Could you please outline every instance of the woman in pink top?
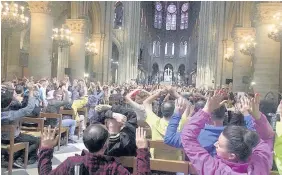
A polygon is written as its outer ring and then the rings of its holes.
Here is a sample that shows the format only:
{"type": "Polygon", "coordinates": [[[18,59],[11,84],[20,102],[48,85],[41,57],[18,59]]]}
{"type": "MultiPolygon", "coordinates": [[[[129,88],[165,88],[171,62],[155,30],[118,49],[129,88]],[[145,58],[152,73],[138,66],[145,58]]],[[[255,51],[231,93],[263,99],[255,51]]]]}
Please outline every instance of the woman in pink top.
{"type": "Polygon", "coordinates": [[[221,94],[217,93],[214,96],[209,98],[203,110],[202,110],[197,113],[187,122],[182,131],[181,138],[185,153],[188,156],[198,175],[235,175],[239,174],[258,175],[269,175],[272,167],[273,157],[273,143],[274,133],[266,118],[259,110],[259,97],[257,94],[251,102],[243,102],[244,107],[248,108],[255,121],[255,128],[257,133],[248,130],[240,126],[230,126],[226,127],[215,144],[217,156],[213,157],[203,148],[200,145],[197,139],[201,129],[204,128],[205,124],[209,122],[211,116],[211,112],[219,107],[222,100],[221,94]]]}

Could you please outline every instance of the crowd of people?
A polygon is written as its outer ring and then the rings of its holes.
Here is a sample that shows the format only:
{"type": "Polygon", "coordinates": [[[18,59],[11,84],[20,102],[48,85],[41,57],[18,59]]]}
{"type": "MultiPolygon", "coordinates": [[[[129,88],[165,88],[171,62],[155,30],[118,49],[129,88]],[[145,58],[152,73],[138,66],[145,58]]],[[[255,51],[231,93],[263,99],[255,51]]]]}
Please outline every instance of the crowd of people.
{"type": "MultiPolygon", "coordinates": [[[[72,80],[67,76],[62,80],[44,78],[36,81],[33,77],[4,82],[1,86],[1,125],[15,125],[15,143],[24,142],[29,142],[28,159],[28,164],[38,163],[38,171],[39,175],[56,174],[74,174],[76,164],[82,165],[83,174],[130,174],[131,170],[124,167],[117,161],[115,157],[126,156],[137,156],[137,174],[161,174],[167,172],[150,171],[150,159],[183,160],[181,151],[175,150],[152,148],[148,146],[147,139],[162,141],[167,145],[184,150],[186,161],[190,161],[197,174],[209,175],[242,174],[263,175],[270,174],[271,170],[279,171],[282,175],[282,125],[281,121],[282,111],[282,103],[278,104],[260,98],[259,94],[252,93],[232,92],[232,86],[214,89],[200,89],[190,86],[186,87],[169,85],[139,85],[135,83],[127,83],[121,85],[92,82],[86,79],[76,79],[72,80]],[[61,109],[74,110],[74,117],[69,115],[63,115],[61,126],[69,129],[69,142],[76,143],[74,136],[76,126],[80,124],[84,144],[87,149],[82,151],[81,155],[75,155],[68,158],[52,171],[52,161],[54,149],[59,139],[56,132],[59,123],[58,119],[48,119],[44,121],[45,128],[40,138],[20,132],[20,120],[24,117],[40,117],[40,113],[59,113],[61,109]],[[77,111],[81,108],[87,108],[87,115],[77,111]]],[[[24,152],[20,151],[14,154],[14,168],[23,168],[24,152]]],[[[10,132],[1,132],[1,144],[10,144],[10,132]]],[[[8,164],[8,152],[2,151],[2,167],[8,164]]]]}

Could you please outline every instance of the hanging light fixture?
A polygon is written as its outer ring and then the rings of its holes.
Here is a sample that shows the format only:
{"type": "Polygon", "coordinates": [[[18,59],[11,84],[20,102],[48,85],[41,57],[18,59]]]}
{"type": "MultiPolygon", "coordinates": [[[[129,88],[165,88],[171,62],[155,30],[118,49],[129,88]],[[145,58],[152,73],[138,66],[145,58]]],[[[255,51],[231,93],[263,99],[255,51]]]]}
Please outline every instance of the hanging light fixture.
{"type": "Polygon", "coordinates": [[[7,2],[3,2],[2,4],[1,2],[1,24],[3,29],[11,30],[12,29],[17,31],[21,31],[22,30],[27,26],[29,19],[28,17],[24,15],[24,7],[12,2],[9,5],[7,2]]]}
{"type": "Polygon", "coordinates": [[[97,55],[98,51],[97,50],[96,45],[93,41],[92,43],[90,39],[89,41],[85,43],[85,49],[86,55],[97,55]]]}
{"type": "Polygon", "coordinates": [[[276,24],[272,24],[269,28],[269,30],[268,37],[278,42],[280,42],[282,39],[282,15],[281,13],[277,13],[277,14],[273,16],[275,23],[276,24]]]}
{"type": "Polygon", "coordinates": [[[252,56],[254,53],[254,51],[256,44],[254,41],[254,38],[250,36],[247,36],[243,38],[243,42],[240,46],[240,52],[245,55],[252,56]]]}
{"type": "Polygon", "coordinates": [[[72,36],[71,38],[71,31],[67,28],[63,26],[62,28],[58,29],[59,28],[54,28],[53,31],[52,39],[58,46],[59,47],[62,49],[62,48],[71,47],[69,46],[73,45],[73,40],[74,40],[72,36]]]}

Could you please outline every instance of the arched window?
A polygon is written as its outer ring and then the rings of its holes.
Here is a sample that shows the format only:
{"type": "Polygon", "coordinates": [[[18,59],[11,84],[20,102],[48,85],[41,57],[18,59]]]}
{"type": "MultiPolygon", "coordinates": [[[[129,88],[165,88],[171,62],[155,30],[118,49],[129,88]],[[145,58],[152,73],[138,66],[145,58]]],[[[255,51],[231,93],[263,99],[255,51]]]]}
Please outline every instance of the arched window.
{"type": "Polygon", "coordinates": [[[162,10],[163,12],[162,4],[160,2],[156,2],[155,6],[155,10],[154,23],[154,27],[158,29],[161,29],[162,25],[162,10]]]}
{"type": "Polygon", "coordinates": [[[188,3],[184,3],[181,8],[181,21],[180,28],[181,30],[189,28],[188,27],[188,13],[189,5],[188,3]]]}
{"type": "Polygon", "coordinates": [[[184,44],[184,56],[188,55],[187,54],[187,49],[188,45],[187,47],[187,41],[185,41],[184,44]]]}
{"type": "Polygon", "coordinates": [[[153,44],[153,55],[155,55],[156,51],[156,41],[154,41],[153,44]]]}
{"type": "Polygon", "coordinates": [[[160,55],[160,42],[158,41],[154,41],[153,44],[153,55],[159,57],[160,55]]]}
{"type": "Polygon", "coordinates": [[[165,55],[168,55],[168,41],[165,45],[165,55]]]}
{"type": "Polygon", "coordinates": [[[167,8],[166,24],[166,30],[176,30],[176,17],[177,9],[175,5],[174,4],[170,4],[167,8]]]}
{"type": "Polygon", "coordinates": [[[172,53],[171,51],[173,57],[174,53],[174,43],[172,43],[172,53]]]}
{"type": "Polygon", "coordinates": [[[117,3],[116,1],[115,8],[114,25],[114,29],[120,29],[122,27],[123,19],[123,5],[122,3],[118,1],[117,3]]]}

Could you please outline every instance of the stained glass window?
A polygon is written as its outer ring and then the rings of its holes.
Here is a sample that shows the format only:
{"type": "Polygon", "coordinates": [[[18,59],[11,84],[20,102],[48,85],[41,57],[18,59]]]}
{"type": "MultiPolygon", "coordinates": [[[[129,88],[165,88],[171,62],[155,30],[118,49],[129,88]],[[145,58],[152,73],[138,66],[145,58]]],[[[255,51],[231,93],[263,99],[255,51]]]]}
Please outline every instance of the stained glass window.
{"type": "Polygon", "coordinates": [[[163,12],[162,4],[160,2],[156,2],[155,6],[155,10],[154,23],[154,27],[158,29],[161,29],[162,25],[162,10],[163,12]]]}
{"type": "Polygon", "coordinates": [[[153,44],[153,55],[159,57],[160,55],[160,42],[158,41],[154,41],[153,44]]]}
{"type": "Polygon", "coordinates": [[[172,43],[172,57],[174,54],[174,43],[172,43]]]}
{"type": "Polygon", "coordinates": [[[115,5],[115,9],[114,24],[114,29],[118,29],[122,27],[123,19],[123,4],[121,2],[117,2],[115,5]]]}
{"type": "Polygon", "coordinates": [[[181,8],[181,19],[180,28],[181,30],[189,28],[188,27],[188,13],[189,5],[188,3],[184,3],[181,8]]]}
{"type": "Polygon", "coordinates": [[[165,46],[165,55],[168,55],[168,41],[165,46]]]}
{"type": "Polygon", "coordinates": [[[177,9],[175,5],[174,4],[170,4],[167,8],[166,23],[166,30],[176,30],[176,23],[177,25],[176,15],[177,11],[175,10],[177,9]]]}
{"type": "Polygon", "coordinates": [[[184,45],[184,53],[185,57],[187,54],[187,46],[188,48],[187,43],[185,40],[184,45]]]}

